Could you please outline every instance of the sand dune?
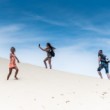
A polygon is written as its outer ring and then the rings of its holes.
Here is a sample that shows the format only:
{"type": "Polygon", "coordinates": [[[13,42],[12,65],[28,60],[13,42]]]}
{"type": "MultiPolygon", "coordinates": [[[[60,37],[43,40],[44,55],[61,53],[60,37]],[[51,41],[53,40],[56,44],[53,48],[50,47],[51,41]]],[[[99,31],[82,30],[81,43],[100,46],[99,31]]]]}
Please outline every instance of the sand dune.
{"type": "Polygon", "coordinates": [[[0,109],[3,110],[110,110],[110,81],[108,80],[103,80],[95,78],[88,77],[74,74],[75,75],[67,73],[53,70],[47,70],[44,68],[39,67],[27,64],[20,64],[18,65],[20,70],[18,77],[20,78],[17,82],[14,78],[14,72],[9,81],[5,80],[8,72],[8,65],[9,61],[5,59],[1,58],[0,59],[0,109]]]}

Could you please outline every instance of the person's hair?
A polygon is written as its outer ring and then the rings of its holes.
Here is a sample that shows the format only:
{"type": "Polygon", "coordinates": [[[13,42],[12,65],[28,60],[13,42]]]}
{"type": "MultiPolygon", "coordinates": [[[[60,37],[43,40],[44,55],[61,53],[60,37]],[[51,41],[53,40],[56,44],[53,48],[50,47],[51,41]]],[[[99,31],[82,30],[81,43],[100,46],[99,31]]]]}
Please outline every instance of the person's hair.
{"type": "Polygon", "coordinates": [[[103,52],[103,50],[99,50],[98,55],[98,56],[102,54],[103,52]]]}
{"type": "Polygon", "coordinates": [[[11,50],[12,50],[16,51],[15,47],[11,47],[10,51],[11,50]]]}
{"type": "Polygon", "coordinates": [[[49,43],[47,43],[47,45],[51,50],[52,48],[52,50],[56,48],[54,47],[49,43]]]}

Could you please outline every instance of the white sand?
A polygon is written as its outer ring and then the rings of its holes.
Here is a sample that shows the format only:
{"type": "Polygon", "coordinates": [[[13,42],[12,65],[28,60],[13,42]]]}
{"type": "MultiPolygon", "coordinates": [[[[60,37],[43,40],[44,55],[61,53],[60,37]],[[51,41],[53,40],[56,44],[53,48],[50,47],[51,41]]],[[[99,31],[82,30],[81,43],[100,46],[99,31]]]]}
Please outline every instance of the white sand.
{"type": "Polygon", "coordinates": [[[68,73],[52,70],[47,70],[44,68],[37,67],[32,65],[24,64],[18,64],[20,71],[18,77],[20,78],[18,81],[14,80],[14,72],[9,81],[6,80],[7,75],[8,71],[8,65],[9,61],[2,58],[0,58],[0,110],[110,110],[110,81],[108,80],[102,80],[94,78],[77,75],[67,74],[68,73]]]}

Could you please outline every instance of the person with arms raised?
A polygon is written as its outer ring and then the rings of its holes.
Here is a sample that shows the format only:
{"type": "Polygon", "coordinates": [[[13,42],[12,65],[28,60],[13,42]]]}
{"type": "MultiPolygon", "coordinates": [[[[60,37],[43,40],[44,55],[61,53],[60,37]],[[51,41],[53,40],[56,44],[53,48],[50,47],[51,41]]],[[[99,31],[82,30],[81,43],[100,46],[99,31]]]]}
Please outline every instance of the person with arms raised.
{"type": "Polygon", "coordinates": [[[39,43],[39,48],[47,53],[47,56],[44,60],[45,68],[47,68],[47,63],[46,62],[48,61],[50,69],[52,69],[52,66],[51,61],[53,56],[54,58],[55,54],[54,52],[55,48],[49,43],[47,43],[46,46],[46,48],[42,48],[39,43]]]}

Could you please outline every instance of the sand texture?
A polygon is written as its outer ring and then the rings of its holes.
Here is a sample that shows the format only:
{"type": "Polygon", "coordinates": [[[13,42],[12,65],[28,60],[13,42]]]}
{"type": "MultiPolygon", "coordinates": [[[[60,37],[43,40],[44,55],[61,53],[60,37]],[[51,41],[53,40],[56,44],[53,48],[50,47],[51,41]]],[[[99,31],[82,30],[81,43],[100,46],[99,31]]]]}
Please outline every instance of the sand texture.
{"type": "Polygon", "coordinates": [[[8,72],[8,65],[9,61],[5,59],[1,58],[0,59],[0,110],[110,110],[110,81],[108,80],[103,80],[96,78],[89,77],[73,74],[71,74],[64,72],[53,70],[51,70],[43,68],[28,64],[18,64],[19,69],[20,69],[18,77],[19,79],[18,81],[14,79],[14,71],[8,82],[6,79],[8,72]]]}

